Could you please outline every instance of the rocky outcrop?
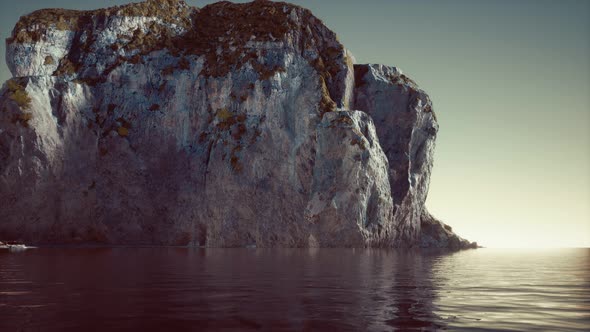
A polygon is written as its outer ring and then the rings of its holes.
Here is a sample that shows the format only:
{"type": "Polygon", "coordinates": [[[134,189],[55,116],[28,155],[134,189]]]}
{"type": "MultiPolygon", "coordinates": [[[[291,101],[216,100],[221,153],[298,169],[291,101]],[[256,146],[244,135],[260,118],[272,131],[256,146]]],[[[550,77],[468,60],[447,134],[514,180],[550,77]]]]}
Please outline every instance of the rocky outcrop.
{"type": "Polygon", "coordinates": [[[42,10],[21,18],[7,42],[7,62],[14,77],[3,85],[0,102],[0,238],[16,238],[39,243],[86,243],[232,246],[380,246],[389,247],[412,246],[453,247],[448,240],[437,237],[436,225],[443,225],[429,216],[424,208],[438,127],[429,96],[397,68],[378,65],[353,65],[354,59],[327,27],[306,9],[284,3],[264,1],[241,4],[222,2],[197,9],[177,0],[152,1],[93,11],[42,10]]]}
{"type": "Polygon", "coordinates": [[[453,231],[452,227],[436,219],[425,210],[423,210],[421,217],[421,229],[419,246],[422,248],[441,249],[443,248],[452,250],[471,249],[480,248],[476,242],[471,242],[456,235],[453,231]]]}

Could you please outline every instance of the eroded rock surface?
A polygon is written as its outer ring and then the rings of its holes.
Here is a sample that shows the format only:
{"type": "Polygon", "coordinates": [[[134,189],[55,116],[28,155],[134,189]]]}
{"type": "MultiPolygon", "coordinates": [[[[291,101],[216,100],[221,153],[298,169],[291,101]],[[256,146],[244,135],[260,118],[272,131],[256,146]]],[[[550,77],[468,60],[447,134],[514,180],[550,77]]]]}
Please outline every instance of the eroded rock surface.
{"type": "Polygon", "coordinates": [[[432,233],[441,223],[430,217],[424,208],[438,127],[429,96],[396,68],[379,65],[353,65],[353,57],[338,41],[336,35],[306,9],[280,2],[258,1],[246,4],[218,3],[198,9],[176,0],[153,1],[93,11],[41,10],[20,19],[7,43],[7,61],[14,78],[3,85],[0,102],[0,238],[19,239],[39,243],[88,243],[194,245],[215,247],[254,246],[262,247],[351,246],[418,246],[464,248],[450,244],[448,231],[444,240],[432,233]]]}

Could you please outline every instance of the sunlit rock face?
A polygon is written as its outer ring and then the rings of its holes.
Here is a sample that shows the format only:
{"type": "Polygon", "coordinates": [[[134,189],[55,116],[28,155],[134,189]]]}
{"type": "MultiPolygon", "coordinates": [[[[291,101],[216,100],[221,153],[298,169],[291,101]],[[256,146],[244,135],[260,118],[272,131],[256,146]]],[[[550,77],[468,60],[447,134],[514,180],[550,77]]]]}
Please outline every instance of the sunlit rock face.
{"type": "Polygon", "coordinates": [[[7,61],[14,78],[3,85],[0,102],[0,238],[23,240],[38,243],[82,243],[192,245],[215,247],[412,246],[449,247],[448,241],[423,240],[422,228],[437,125],[429,97],[396,68],[378,65],[353,65],[353,58],[328,28],[307,10],[287,3],[257,1],[247,4],[217,3],[198,9],[176,0],[146,2],[94,11],[42,10],[21,18],[7,42],[7,61]]]}

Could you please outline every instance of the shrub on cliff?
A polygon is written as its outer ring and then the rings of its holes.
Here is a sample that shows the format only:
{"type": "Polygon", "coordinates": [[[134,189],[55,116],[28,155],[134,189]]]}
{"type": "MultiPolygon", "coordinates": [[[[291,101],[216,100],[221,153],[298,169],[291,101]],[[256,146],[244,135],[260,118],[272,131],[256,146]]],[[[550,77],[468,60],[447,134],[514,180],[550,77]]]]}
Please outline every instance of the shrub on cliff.
{"type": "Polygon", "coordinates": [[[9,93],[9,99],[13,100],[22,110],[30,108],[31,99],[27,92],[26,92],[25,88],[16,81],[12,79],[6,82],[9,93]]]}

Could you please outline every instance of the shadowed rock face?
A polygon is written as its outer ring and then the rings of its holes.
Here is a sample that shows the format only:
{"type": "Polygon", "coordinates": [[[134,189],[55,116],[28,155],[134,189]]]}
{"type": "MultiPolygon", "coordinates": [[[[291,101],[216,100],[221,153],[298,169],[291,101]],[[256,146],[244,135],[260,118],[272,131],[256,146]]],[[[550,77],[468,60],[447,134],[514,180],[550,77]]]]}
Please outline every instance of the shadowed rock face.
{"type": "Polygon", "coordinates": [[[148,2],[92,11],[41,10],[20,19],[7,43],[7,60],[14,77],[3,85],[0,100],[0,238],[19,239],[39,243],[86,243],[232,246],[386,246],[465,247],[467,242],[454,246],[447,239],[455,235],[445,231],[445,238],[436,240],[437,224],[445,230],[424,208],[438,127],[429,97],[396,68],[379,65],[353,65],[353,59],[333,33],[307,10],[287,3],[260,1],[244,4],[221,2],[198,9],[176,0],[148,2]],[[428,240],[421,228],[428,225],[428,240]]]}

